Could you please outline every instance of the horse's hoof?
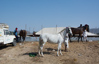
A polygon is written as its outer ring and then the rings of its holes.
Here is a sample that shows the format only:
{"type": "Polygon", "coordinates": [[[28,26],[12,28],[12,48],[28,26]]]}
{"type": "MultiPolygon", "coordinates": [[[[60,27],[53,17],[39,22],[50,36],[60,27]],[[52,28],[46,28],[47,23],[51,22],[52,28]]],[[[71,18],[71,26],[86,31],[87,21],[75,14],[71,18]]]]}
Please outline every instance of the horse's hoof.
{"type": "Polygon", "coordinates": [[[41,56],[41,57],[45,57],[43,56],[45,55],[41,56]]]}
{"type": "Polygon", "coordinates": [[[58,54],[57,56],[59,56],[58,54]]]}
{"type": "Polygon", "coordinates": [[[62,53],[61,55],[63,55],[62,53]]]}
{"type": "Polygon", "coordinates": [[[40,57],[40,54],[37,54],[38,57],[40,57]]]}
{"type": "Polygon", "coordinates": [[[69,52],[67,50],[64,52],[69,52]]]}
{"type": "Polygon", "coordinates": [[[40,55],[43,57],[44,57],[44,55],[40,55]]]}
{"type": "Polygon", "coordinates": [[[65,52],[69,52],[68,48],[66,51],[65,49],[65,52]]]}

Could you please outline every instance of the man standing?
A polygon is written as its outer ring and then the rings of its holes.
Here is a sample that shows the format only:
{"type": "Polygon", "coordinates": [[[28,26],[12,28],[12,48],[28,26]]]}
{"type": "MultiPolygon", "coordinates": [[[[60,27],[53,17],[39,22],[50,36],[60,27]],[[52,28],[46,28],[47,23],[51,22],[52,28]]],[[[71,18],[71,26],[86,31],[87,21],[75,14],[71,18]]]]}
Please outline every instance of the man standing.
{"type": "Polygon", "coordinates": [[[83,35],[83,42],[85,40],[87,43],[87,32],[88,31],[84,30],[83,35]]]}
{"type": "Polygon", "coordinates": [[[15,28],[14,34],[16,38],[16,42],[18,42],[18,34],[17,29],[19,28],[15,28]]]}

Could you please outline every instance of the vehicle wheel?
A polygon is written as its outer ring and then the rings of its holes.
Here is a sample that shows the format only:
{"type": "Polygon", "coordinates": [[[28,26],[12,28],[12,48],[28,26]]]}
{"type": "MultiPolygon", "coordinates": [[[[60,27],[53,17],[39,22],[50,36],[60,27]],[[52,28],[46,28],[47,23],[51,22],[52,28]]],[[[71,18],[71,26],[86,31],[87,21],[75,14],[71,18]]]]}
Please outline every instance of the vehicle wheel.
{"type": "Polygon", "coordinates": [[[16,46],[16,40],[14,39],[12,43],[13,46],[16,46]]]}

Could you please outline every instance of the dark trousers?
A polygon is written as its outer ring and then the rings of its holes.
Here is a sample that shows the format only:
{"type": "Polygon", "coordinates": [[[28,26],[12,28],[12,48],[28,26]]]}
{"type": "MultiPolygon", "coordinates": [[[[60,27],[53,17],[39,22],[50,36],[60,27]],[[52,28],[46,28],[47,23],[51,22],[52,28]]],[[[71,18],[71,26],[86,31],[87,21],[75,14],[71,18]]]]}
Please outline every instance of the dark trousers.
{"type": "Polygon", "coordinates": [[[18,42],[18,37],[19,36],[15,35],[16,39],[16,42],[18,42]]]}

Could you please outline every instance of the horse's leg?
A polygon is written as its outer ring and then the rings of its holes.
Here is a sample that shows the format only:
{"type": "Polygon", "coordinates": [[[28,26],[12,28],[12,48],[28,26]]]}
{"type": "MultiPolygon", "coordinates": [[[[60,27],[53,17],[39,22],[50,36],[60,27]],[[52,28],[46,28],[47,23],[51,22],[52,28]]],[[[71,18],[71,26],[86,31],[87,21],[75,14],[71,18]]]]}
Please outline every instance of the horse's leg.
{"type": "Polygon", "coordinates": [[[24,36],[22,36],[23,40],[24,43],[24,36]]]}
{"type": "Polygon", "coordinates": [[[41,56],[45,56],[43,54],[43,44],[40,48],[41,52],[41,56]]]}
{"type": "Polygon", "coordinates": [[[80,38],[80,33],[78,37],[78,43],[80,38]]]}
{"type": "Polygon", "coordinates": [[[40,45],[41,46],[42,45],[42,41],[40,36],[39,41],[38,52],[39,56],[41,51],[40,45]]]}
{"type": "Polygon", "coordinates": [[[45,44],[45,42],[41,45],[40,50],[41,48],[41,55],[44,56],[43,53],[43,48],[45,44]]]}
{"type": "Polygon", "coordinates": [[[25,36],[23,36],[23,43],[25,40],[25,36]]]}
{"type": "Polygon", "coordinates": [[[59,52],[58,54],[59,50],[59,43],[58,45],[57,56],[59,56],[59,52]]]}
{"type": "Polygon", "coordinates": [[[60,54],[63,55],[61,51],[61,43],[60,46],[60,54]]]}
{"type": "Polygon", "coordinates": [[[21,40],[21,35],[20,37],[20,42],[21,40]]]}
{"type": "Polygon", "coordinates": [[[67,39],[66,39],[64,44],[65,46],[65,53],[67,50],[67,39]]]}
{"type": "Polygon", "coordinates": [[[65,53],[67,50],[67,45],[65,45],[65,53]]]}
{"type": "Polygon", "coordinates": [[[40,56],[41,48],[41,42],[39,42],[38,53],[40,56]]]}
{"type": "Polygon", "coordinates": [[[69,40],[71,43],[71,36],[69,34],[69,40]]]}
{"type": "Polygon", "coordinates": [[[81,42],[82,40],[82,35],[80,34],[81,42]]]}
{"type": "Polygon", "coordinates": [[[61,55],[62,55],[61,50],[61,43],[59,43],[58,46],[57,56],[59,56],[59,50],[61,55]]]}
{"type": "Polygon", "coordinates": [[[78,41],[79,43],[79,38],[80,38],[78,35],[78,41]]]}
{"type": "Polygon", "coordinates": [[[40,54],[40,46],[39,44],[38,51],[39,56],[40,54]]]}
{"type": "Polygon", "coordinates": [[[40,47],[41,55],[44,56],[43,53],[43,48],[45,44],[47,41],[47,39],[43,40],[45,39],[41,40],[40,47]]]}
{"type": "Polygon", "coordinates": [[[66,42],[65,47],[65,52],[68,50],[66,49],[70,47],[69,46],[68,39],[69,41],[68,37],[65,42],[66,42]]]}
{"type": "Polygon", "coordinates": [[[81,37],[81,42],[82,40],[82,35],[81,37]]]}
{"type": "Polygon", "coordinates": [[[24,42],[25,41],[26,35],[24,38],[24,42]]]}

